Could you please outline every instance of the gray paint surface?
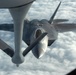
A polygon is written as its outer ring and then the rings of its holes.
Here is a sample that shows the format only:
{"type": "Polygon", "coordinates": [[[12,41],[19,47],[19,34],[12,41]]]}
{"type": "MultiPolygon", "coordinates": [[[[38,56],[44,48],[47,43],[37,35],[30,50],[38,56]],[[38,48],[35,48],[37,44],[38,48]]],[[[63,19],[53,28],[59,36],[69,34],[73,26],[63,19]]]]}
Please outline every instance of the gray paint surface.
{"type": "Polygon", "coordinates": [[[3,0],[0,0],[0,8],[8,8],[21,6],[26,4],[31,3],[36,0],[5,0],[7,1],[3,0]]]}

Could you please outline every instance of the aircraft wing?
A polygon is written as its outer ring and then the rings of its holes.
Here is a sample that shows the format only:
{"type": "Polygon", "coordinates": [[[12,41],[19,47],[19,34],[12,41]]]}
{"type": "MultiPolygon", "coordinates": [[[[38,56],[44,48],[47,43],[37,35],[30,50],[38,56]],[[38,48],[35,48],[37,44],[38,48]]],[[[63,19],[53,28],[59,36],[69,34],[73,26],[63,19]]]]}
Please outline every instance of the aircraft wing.
{"type": "Polygon", "coordinates": [[[64,32],[76,30],[76,24],[72,23],[64,23],[60,24],[53,24],[56,30],[60,32],[64,32]]]}
{"type": "Polygon", "coordinates": [[[8,31],[13,32],[14,32],[14,25],[12,24],[0,24],[0,30],[8,31]]]}
{"type": "Polygon", "coordinates": [[[5,53],[11,57],[13,56],[14,52],[14,50],[2,40],[0,38],[0,49],[5,52],[5,53]]]}

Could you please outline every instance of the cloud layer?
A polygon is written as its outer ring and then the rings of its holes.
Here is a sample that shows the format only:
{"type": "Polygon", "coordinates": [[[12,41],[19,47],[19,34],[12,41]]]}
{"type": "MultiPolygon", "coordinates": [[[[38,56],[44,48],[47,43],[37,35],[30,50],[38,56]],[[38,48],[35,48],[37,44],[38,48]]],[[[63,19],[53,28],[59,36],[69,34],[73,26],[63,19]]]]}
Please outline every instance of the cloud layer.
{"type": "MultiPolygon", "coordinates": [[[[1,51],[0,52],[0,75],[45,75],[43,74],[48,75],[63,75],[67,73],[76,67],[76,35],[75,31],[68,31],[70,32],[60,33],[59,32],[58,38],[53,44],[52,46],[48,47],[47,51],[44,56],[40,59],[39,60],[35,58],[31,52],[25,57],[25,62],[17,68],[11,61],[11,58],[1,51]]],[[[44,18],[49,20],[49,19],[53,13],[55,9],[59,2],[58,0],[38,0],[34,2],[31,8],[28,13],[26,18],[31,19],[29,20],[35,19],[35,18],[40,20],[44,18]]],[[[67,0],[69,1],[63,0],[59,10],[58,13],[57,13],[55,18],[62,18],[60,19],[64,18],[69,19],[70,24],[72,22],[76,23],[75,22],[76,18],[75,14],[76,16],[76,2],[73,0],[67,0]]],[[[2,39],[13,48],[14,48],[14,33],[10,32],[0,31],[0,38],[2,39]]],[[[10,15],[8,10],[6,9],[0,9],[0,21],[1,25],[3,23],[12,23],[12,20],[11,15],[10,15]]],[[[22,49],[23,50],[28,46],[23,42],[22,49]]]]}

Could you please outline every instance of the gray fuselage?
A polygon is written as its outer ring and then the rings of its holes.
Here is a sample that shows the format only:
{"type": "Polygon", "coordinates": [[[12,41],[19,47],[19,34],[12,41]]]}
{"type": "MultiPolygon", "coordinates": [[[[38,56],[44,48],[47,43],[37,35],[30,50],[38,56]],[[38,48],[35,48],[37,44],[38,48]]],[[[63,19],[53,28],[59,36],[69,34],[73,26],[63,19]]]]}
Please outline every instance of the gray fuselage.
{"type": "MultiPolygon", "coordinates": [[[[40,58],[46,51],[47,50],[47,46],[51,46],[53,42],[57,39],[58,33],[54,27],[54,26],[50,24],[47,20],[42,20],[40,21],[36,19],[35,19],[31,21],[26,20],[24,21],[24,25],[23,29],[24,27],[23,32],[23,40],[28,46],[34,42],[37,38],[38,37],[43,33],[46,32],[49,34],[45,36],[32,50],[32,52],[36,58],[40,58]]],[[[3,24],[5,25],[0,25],[0,30],[2,30],[14,32],[13,25],[14,24],[3,24]]]]}

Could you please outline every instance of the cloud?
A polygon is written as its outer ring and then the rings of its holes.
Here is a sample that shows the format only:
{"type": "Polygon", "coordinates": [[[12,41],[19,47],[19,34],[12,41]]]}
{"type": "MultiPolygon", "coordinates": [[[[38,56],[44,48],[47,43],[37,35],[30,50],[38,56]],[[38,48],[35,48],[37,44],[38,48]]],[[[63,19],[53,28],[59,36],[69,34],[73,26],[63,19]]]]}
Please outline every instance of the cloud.
{"type": "MultiPolygon", "coordinates": [[[[40,59],[39,60],[34,57],[31,51],[25,58],[25,62],[24,63],[20,65],[21,66],[17,68],[12,62],[10,57],[1,51],[0,52],[0,75],[20,75],[18,74],[25,75],[45,75],[43,74],[48,75],[63,75],[67,73],[76,67],[76,33],[74,31],[70,31],[72,32],[59,33],[58,38],[52,45],[53,46],[48,47],[47,51],[44,56],[40,59]]],[[[28,11],[28,16],[30,19],[34,19],[36,18],[41,19],[46,18],[44,19],[49,19],[50,17],[48,16],[51,16],[59,2],[57,1],[59,0],[53,0],[55,1],[49,0],[51,1],[47,0],[37,0],[32,6],[29,12],[28,11]]],[[[76,3],[73,1],[75,0],[71,1],[73,0],[68,0],[68,2],[65,0],[61,1],[63,2],[55,18],[67,18],[71,20],[68,22],[74,22],[74,20],[76,20],[75,14],[76,10],[75,11],[76,3]]],[[[2,39],[13,48],[14,48],[14,33],[2,31],[0,31],[0,38],[2,39]]],[[[1,10],[0,11],[0,23],[11,23],[12,21],[12,19],[8,11],[9,10],[5,10],[3,9],[1,10]]],[[[23,41],[22,48],[23,51],[27,46],[23,41]]]]}

